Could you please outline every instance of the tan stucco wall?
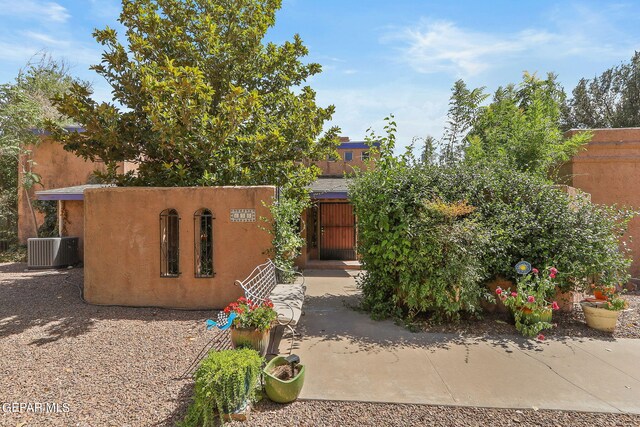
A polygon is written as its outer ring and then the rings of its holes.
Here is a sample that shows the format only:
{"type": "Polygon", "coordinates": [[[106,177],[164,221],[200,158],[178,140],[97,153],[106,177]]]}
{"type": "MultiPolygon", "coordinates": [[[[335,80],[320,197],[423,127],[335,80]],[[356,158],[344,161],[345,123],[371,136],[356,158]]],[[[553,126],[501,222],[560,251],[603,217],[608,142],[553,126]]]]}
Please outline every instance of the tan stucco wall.
{"type": "Polygon", "coordinates": [[[85,238],[84,296],[90,303],[191,308],[221,308],[241,295],[241,289],[233,284],[236,279],[244,279],[255,267],[267,259],[265,252],[271,245],[271,235],[260,227],[268,226],[259,217],[271,218],[269,210],[262,202],[270,203],[275,194],[275,187],[255,187],[125,188],[86,189],[84,202],[85,238]],[[176,278],[160,278],[160,235],[159,216],[162,210],[175,208],[180,216],[180,276],[176,278]],[[194,213],[201,208],[210,209],[216,218],[213,222],[214,256],[215,278],[194,278],[194,213]],[[230,209],[256,209],[256,222],[230,222],[230,209]]]}
{"type": "Polygon", "coordinates": [[[78,254],[81,262],[84,258],[84,205],[83,201],[75,200],[71,200],[67,201],[58,201],[59,230],[61,237],[79,237],[78,248],[78,254]]]}
{"type": "MultiPolygon", "coordinates": [[[[636,209],[640,209],[640,128],[624,128],[620,129],[592,129],[593,137],[586,150],[579,153],[572,160],[570,166],[563,170],[571,174],[565,182],[590,194],[592,202],[600,204],[627,206],[636,209]]],[[[630,222],[629,233],[632,239],[631,246],[634,261],[631,268],[631,274],[635,277],[640,277],[640,218],[636,217],[630,222]]]]}
{"type": "Polygon", "coordinates": [[[328,161],[330,160],[312,162],[322,170],[321,175],[330,176],[342,176],[346,173],[349,174],[354,172],[354,168],[363,169],[367,168],[368,162],[362,161],[362,153],[370,151],[369,149],[337,149],[340,158],[335,161],[328,161]],[[349,151],[353,153],[353,157],[351,161],[344,161],[344,153],[349,151]]]}
{"type": "MultiPolygon", "coordinates": [[[[94,170],[105,171],[104,164],[90,162],[64,150],[61,144],[53,141],[47,137],[43,137],[40,143],[36,146],[27,147],[31,152],[30,156],[35,163],[32,170],[40,175],[42,185],[36,185],[30,190],[31,199],[35,200],[34,193],[38,191],[85,184],[89,182],[94,170]]],[[[21,242],[26,244],[26,239],[36,235],[32,218],[24,192],[21,186],[18,191],[18,235],[21,242]]],[[[38,214],[38,225],[42,224],[43,219],[42,215],[38,214]]],[[[83,237],[80,235],[72,237],[83,237]]]]}

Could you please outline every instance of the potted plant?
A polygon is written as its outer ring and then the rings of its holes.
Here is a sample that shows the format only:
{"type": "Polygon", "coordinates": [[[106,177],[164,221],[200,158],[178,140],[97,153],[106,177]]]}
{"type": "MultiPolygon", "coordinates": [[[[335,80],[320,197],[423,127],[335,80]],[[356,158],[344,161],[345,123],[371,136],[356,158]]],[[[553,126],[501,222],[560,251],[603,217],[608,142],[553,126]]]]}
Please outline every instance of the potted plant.
{"type": "Polygon", "coordinates": [[[516,329],[523,335],[529,337],[544,337],[539,335],[542,330],[551,328],[552,311],[559,309],[557,302],[549,300],[555,293],[556,285],[554,281],[558,272],[554,267],[548,267],[541,273],[524,261],[515,266],[520,277],[516,280],[516,290],[497,288],[496,293],[500,299],[511,311],[515,319],[516,329]],[[522,269],[523,263],[526,268],[522,269]]]}
{"type": "Polygon", "coordinates": [[[299,364],[300,358],[294,354],[288,357],[278,356],[271,360],[263,370],[266,395],[273,401],[279,403],[288,403],[297,399],[300,393],[304,383],[305,373],[305,365],[299,364]]]}
{"type": "Polygon", "coordinates": [[[255,350],[247,349],[212,351],[201,362],[195,374],[194,399],[182,424],[183,427],[208,426],[216,425],[216,418],[219,417],[222,423],[230,418],[240,420],[246,419],[252,403],[258,399],[260,368],[264,360],[255,350]]]}
{"type": "Polygon", "coordinates": [[[236,313],[230,329],[230,334],[231,342],[234,348],[247,347],[251,348],[259,352],[261,356],[265,355],[269,344],[270,330],[277,317],[277,312],[273,309],[273,304],[269,299],[261,303],[256,303],[244,297],[240,297],[237,301],[230,303],[224,310],[225,314],[236,313]]]}
{"type": "Polygon", "coordinates": [[[618,293],[605,290],[603,297],[607,299],[594,301],[585,300],[580,303],[585,316],[585,319],[588,326],[594,329],[606,332],[614,332],[620,312],[627,307],[627,302],[618,293]]]}

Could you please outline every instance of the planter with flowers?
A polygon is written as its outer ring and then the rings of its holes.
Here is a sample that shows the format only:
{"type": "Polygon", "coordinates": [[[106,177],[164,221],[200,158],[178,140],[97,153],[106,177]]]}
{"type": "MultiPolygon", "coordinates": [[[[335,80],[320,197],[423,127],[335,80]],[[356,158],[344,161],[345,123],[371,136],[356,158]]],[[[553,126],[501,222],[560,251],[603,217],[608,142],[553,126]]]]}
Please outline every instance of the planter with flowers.
{"type": "Polygon", "coordinates": [[[277,318],[277,312],[273,309],[273,304],[269,299],[261,303],[256,303],[244,297],[240,297],[237,301],[230,303],[224,310],[225,314],[229,315],[235,312],[235,317],[231,325],[230,332],[231,343],[234,348],[246,347],[254,349],[263,357],[266,353],[269,345],[270,331],[277,318]]]}
{"type": "Polygon", "coordinates": [[[584,314],[587,325],[591,328],[606,332],[614,332],[620,312],[626,308],[627,304],[626,300],[621,297],[619,293],[615,292],[615,288],[603,289],[603,299],[588,299],[580,303],[584,314]]]}
{"type": "Polygon", "coordinates": [[[516,329],[523,335],[529,337],[539,336],[541,330],[552,328],[552,311],[560,308],[556,301],[551,301],[556,289],[555,279],[558,272],[554,267],[547,268],[541,273],[529,264],[523,261],[516,265],[516,270],[520,276],[516,283],[516,290],[497,288],[496,293],[500,299],[511,311],[515,319],[516,329]]]}

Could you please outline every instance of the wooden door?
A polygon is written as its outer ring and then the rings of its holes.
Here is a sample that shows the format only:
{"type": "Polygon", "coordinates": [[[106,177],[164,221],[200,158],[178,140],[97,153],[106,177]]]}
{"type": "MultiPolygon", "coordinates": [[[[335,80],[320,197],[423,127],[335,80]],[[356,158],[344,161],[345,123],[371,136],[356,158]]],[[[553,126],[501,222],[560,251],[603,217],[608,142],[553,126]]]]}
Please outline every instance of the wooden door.
{"type": "Polygon", "coordinates": [[[352,205],[347,203],[320,203],[320,259],[329,260],[356,260],[356,241],[355,218],[352,205]]]}

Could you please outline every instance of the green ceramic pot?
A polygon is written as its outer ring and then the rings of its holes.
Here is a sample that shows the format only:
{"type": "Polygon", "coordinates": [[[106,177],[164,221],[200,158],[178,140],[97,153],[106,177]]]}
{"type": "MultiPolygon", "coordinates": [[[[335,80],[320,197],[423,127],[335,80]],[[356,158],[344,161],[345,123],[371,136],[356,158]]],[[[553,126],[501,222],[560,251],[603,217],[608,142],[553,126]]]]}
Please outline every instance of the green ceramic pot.
{"type": "Polygon", "coordinates": [[[292,379],[284,381],[269,374],[276,366],[289,364],[283,356],[277,356],[267,364],[263,371],[265,382],[265,391],[270,400],[279,403],[288,403],[297,399],[300,393],[304,383],[305,373],[305,365],[298,365],[300,369],[299,373],[292,379]]]}

